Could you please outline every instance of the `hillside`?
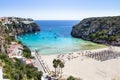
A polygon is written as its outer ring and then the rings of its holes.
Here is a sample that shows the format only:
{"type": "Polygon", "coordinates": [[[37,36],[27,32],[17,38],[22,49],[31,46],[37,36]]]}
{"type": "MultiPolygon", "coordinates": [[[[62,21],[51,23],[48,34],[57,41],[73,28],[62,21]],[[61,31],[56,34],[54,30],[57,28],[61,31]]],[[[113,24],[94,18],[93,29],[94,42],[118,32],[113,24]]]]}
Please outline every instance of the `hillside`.
{"type": "Polygon", "coordinates": [[[17,41],[16,42],[15,36],[18,35],[28,32],[33,32],[40,31],[40,27],[31,19],[17,18],[10,17],[6,17],[4,18],[0,18],[0,67],[2,67],[3,71],[3,78],[13,80],[40,80],[42,75],[42,72],[37,70],[37,68],[32,65],[34,64],[28,64],[22,63],[24,62],[20,59],[15,57],[12,58],[8,56],[8,51],[7,51],[10,46],[12,42],[15,42],[22,45],[23,47],[23,54],[22,58],[24,55],[25,59],[29,59],[32,58],[31,55],[31,53],[29,49],[24,45],[21,42],[17,41]]]}
{"type": "Polygon", "coordinates": [[[14,35],[18,35],[23,33],[32,32],[40,31],[40,27],[35,23],[33,19],[29,19],[28,17],[28,19],[24,18],[12,17],[2,17],[4,18],[0,18],[0,20],[2,23],[3,27],[5,30],[5,31],[14,35]]]}
{"type": "Polygon", "coordinates": [[[73,37],[81,38],[85,40],[92,41],[96,43],[108,44],[111,45],[120,46],[120,16],[116,16],[114,17],[100,17],[88,18],[84,19],[78,24],[74,26],[73,27],[71,34],[73,37]]]}
{"type": "Polygon", "coordinates": [[[31,32],[35,32],[40,31],[40,27],[35,23],[33,19],[29,19],[28,17],[28,19],[24,18],[12,17],[3,17],[1,18],[0,19],[0,26],[1,24],[0,29],[0,41],[1,39],[0,44],[0,48],[3,53],[7,53],[6,52],[4,48],[7,48],[7,46],[10,42],[15,40],[16,35],[19,35],[25,33],[31,32]]]}

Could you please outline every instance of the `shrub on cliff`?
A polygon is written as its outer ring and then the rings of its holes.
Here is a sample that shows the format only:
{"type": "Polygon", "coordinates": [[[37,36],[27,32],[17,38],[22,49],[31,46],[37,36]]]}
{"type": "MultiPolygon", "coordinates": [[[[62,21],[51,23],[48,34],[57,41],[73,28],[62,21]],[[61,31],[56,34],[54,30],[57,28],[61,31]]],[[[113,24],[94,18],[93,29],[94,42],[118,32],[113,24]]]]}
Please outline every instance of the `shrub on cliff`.
{"type": "Polygon", "coordinates": [[[9,36],[8,35],[5,39],[9,44],[13,41],[15,41],[15,39],[9,36]]]}
{"type": "Polygon", "coordinates": [[[2,61],[3,71],[4,75],[3,73],[4,78],[6,78],[12,80],[40,80],[43,74],[40,70],[39,72],[37,68],[36,68],[31,64],[27,65],[25,64],[20,60],[16,58],[10,59],[7,55],[3,55],[0,51],[0,60],[2,61]]]}
{"type": "Polygon", "coordinates": [[[75,37],[81,38],[86,40],[90,40],[94,42],[103,43],[105,44],[118,45],[119,47],[120,43],[120,16],[117,16],[113,17],[100,17],[88,18],[84,19],[78,24],[74,26],[73,27],[71,34],[74,38],[75,37]]]}
{"type": "Polygon", "coordinates": [[[0,20],[0,28],[2,26],[2,22],[0,20]]]}
{"type": "Polygon", "coordinates": [[[24,44],[23,49],[23,56],[26,58],[33,58],[31,54],[31,53],[30,49],[26,46],[24,44]]]}

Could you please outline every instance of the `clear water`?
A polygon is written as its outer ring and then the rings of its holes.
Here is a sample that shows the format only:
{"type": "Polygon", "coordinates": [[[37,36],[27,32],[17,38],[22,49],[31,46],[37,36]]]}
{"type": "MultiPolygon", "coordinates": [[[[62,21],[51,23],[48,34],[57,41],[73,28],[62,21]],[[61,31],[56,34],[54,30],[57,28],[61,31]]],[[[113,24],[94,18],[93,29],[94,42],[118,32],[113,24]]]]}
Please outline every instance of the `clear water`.
{"type": "Polygon", "coordinates": [[[34,51],[36,48],[39,52],[39,54],[60,54],[58,53],[62,54],[65,54],[69,52],[77,51],[82,49],[82,46],[88,44],[92,42],[90,42],[84,41],[84,40],[71,37],[70,33],[71,35],[72,26],[80,22],[78,21],[64,21],[55,20],[51,21],[36,21],[37,24],[40,25],[41,31],[36,33],[29,33],[18,36],[18,40],[22,41],[22,43],[28,46],[31,50],[32,51],[34,51]]]}

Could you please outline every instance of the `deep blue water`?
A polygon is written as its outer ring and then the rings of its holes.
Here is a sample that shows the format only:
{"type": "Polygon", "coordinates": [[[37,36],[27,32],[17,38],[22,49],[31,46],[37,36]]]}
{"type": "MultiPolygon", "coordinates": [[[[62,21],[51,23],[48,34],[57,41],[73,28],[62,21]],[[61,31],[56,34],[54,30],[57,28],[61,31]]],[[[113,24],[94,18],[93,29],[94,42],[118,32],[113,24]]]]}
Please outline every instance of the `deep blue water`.
{"type": "Polygon", "coordinates": [[[57,54],[59,53],[64,54],[70,52],[81,50],[81,47],[84,45],[88,44],[90,42],[84,41],[84,40],[71,37],[70,33],[71,35],[72,26],[80,22],[81,21],[71,20],[67,20],[69,21],[65,20],[64,21],[62,20],[50,20],[52,21],[46,20],[41,21],[39,20],[40,21],[37,20],[36,22],[39,26],[40,24],[41,31],[36,33],[30,33],[24,34],[18,37],[19,40],[23,42],[23,44],[27,45],[31,50],[32,51],[34,51],[36,48],[39,52],[39,54],[57,54]]]}

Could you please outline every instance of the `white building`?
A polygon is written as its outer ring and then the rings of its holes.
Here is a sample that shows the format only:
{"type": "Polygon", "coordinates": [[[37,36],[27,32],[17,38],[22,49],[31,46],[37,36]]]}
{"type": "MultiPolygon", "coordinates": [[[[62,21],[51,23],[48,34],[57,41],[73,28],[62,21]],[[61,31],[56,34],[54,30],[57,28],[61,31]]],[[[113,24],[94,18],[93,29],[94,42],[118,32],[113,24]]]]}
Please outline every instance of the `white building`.
{"type": "Polygon", "coordinates": [[[0,69],[0,80],[3,80],[3,72],[1,66],[0,69]]]}

